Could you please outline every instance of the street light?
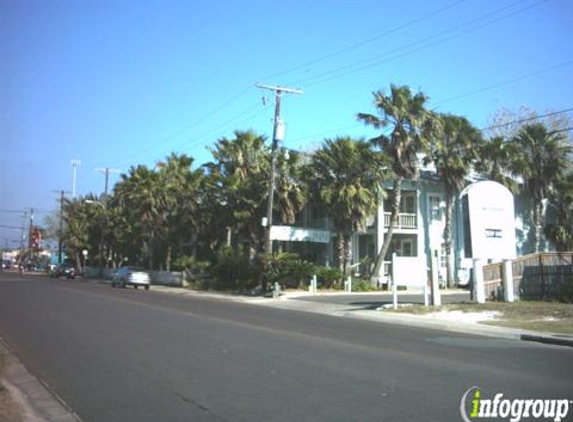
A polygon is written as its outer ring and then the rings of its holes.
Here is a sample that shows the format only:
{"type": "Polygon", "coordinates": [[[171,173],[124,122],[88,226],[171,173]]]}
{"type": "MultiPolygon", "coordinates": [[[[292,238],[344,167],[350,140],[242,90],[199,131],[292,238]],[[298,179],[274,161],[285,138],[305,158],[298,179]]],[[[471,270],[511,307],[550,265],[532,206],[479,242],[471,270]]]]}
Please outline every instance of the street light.
{"type": "Polygon", "coordinates": [[[104,210],[107,208],[105,204],[99,201],[86,199],[84,202],[88,204],[93,204],[101,206],[104,210]]]}
{"type": "Polygon", "coordinates": [[[71,162],[71,164],[73,168],[73,179],[72,194],[72,198],[75,199],[76,195],[76,169],[81,166],[81,160],[77,159],[72,159],[71,162]]]}

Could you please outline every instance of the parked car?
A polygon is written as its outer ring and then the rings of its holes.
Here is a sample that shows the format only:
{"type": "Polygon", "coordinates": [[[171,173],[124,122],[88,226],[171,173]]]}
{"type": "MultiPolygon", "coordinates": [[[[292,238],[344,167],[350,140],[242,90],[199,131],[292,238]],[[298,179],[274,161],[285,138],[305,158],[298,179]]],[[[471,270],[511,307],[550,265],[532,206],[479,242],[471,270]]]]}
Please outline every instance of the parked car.
{"type": "Polygon", "coordinates": [[[64,263],[57,266],[53,269],[51,271],[50,276],[53,277],[57,278],[61,277],[65,277],[68,279],[73,279],[76,277],[77,273],[75,268],[72,264],[66,263],[64,263]]]}
{"type": "Polygon", "coordinates": [[[141,268],[130,266],[125,266],[127,267],[122,267],[116,270],[112,280],[112,287],[118,286],[125,287],[128,285],[132,285],[136,289],[140,286],[144,287],[147,291],[150,289],[150,285],[151,283],[149,274],[145,270],[141,268]]]}

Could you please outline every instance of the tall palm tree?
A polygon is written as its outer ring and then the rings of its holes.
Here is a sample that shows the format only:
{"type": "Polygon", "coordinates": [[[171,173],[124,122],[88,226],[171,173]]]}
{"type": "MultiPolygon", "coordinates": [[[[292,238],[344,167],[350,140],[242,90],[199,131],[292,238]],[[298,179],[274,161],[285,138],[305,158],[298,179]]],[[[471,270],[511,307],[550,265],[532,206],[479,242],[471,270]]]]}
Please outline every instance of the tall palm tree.
{"type": "Polygon", "coordinates": [[[456,196],[466,183],[466,178],[471,170],[474,162],[477,158],[477,153],[481,140],[480,131],[476,128],[464,117],[446,114],[440,115],[441,123],[441,134],[433,143],[431,154],[425,158],[425,162],[433,162],[440,178],[444,184],[445,192],[445,224],[443,236],[446,258],[446,278],[448,287],[453,285],[452,238],[451,232],[453,208],[456,196]]]}
{"type": "Polygon", "coordinates": [[[382,274],[383,264],[388,251],[399,215],[403,180],[409,180],[416,179],[419,174],[419,162],[417,154],[429,152],[431,139],[435,132],[438,120],[434,114],[425,107],[428,98],[422,93],[413,94],[408,86],[399,86],[391,84],[389,96],[381,91],[374,92],[374,104],[379,114],[358,113],[357,118],[364,123],[377,129],[383,129],[389,127],[391,131],[389,135],[382,134],[371,141],[391,158],[391,165],[394,175],[392,195],[390,224],[383,243],[376,260],[372,275],[373,281],[378,281],[382,274]]]}
{"type": "Polygon", "coordinates": [[[489,179],[497,182],[505,186],[514,194],[519,193],[519,186],[515,178],[516,171],[521,165],[521,157],[518,145],[515,143],[507,140],[501,136],[495,136],[495,137],[482,141],[478,149],[478,160],[475,165],[476,170],[486,175],[489,179]]]}
{"type": "Polygon", "coordinates": [[[130,168],[128,175],[122,175],[122,180],[116,185],[114,193],[118,196],[119,202],[121,206],[133,214],[136,224],[142,227],[145,238],[145,246],[147,250],[148,264],[150,270],[154,269],[154,255],[157,238],[161,231],[165,227],[165,223],[169,208],[166,191],[161,187],[159,179],[159,173],[140,164],[139,166],[130,168]]]}
{"type": "Polygon", "coordinates": [[[382,183],[384,179],[382,160],[382,155],[373,151],[369,143],[362,140],[355,140],[348,137],[340,137],[333,140],[326,139],[321,149],[317,150],[312,157],[306,173],[311,190],[318,196],[333,220],[335,229],[338,233],[337,249],[340,269],[345,273],[348,268],[348,257],[351,250],[351,233],[364,228],[367,218],[375,214],[378,203],[378,199],[382,192],[382,183]]]}
{"type": "Polygon", "coordinates": [[[307,194],[305,186],[302,182],[303,167],[300,158],[300,154],[296,152],[288,152],[281,150],[277,157],[276,200],[275,204],[281,217],[282,223],[290,225],[295,223],[297,214],[301,212],[307,200],[307,194]]]}
{"type": "Polygon", "coordinates": [[[518,174],[523,177],[524,189],[532,199],[532,217],[534,229],[532,233],[535,252],[539,252],[542,232],[543,202],[548,196],[554,184],[569,166],[568,156],[571,152],[571,146],[565,142],[565,138],[561,133],[548,130],[543,123],[535,123],[524,126],[517,134],[513,141],[519,148],[522,159],[518,174]]]}
{"type": "Polygon", "coordinates": [[[81,251],[88,245],[89,239],[88,232],[90,224],[90,220],[88,217],[87,207],[82,198],[78,198],[70,200],[64,200],[62,212],[64,225],[61,235],[63,244],[65,245],[68,258],[73,258],[80,273],[82,272],[81,251]]]}
{"type": "Polygon", "coordinates": [[[557,180],[549,196],[549,203],[554,211],[554,221],[545,226],[545,234],[548,239],[552,241],[558,251],[569,251],[573,250],[573,171],[570,171],[557,180]]]}
{"type": "Polygon", "coordinates": [[[199,216],[200,200],[199,189],[203,175],[202,169],[191,170],[193,158],[186,155],[179,155],[172,153],[164,162],[160,163],[159,181],[166,195],[166,204],[168,208],[165,223],[165,233],[164,240],[166,244],[165,269],[170,272],[174,248],[175,253],[179,254],[185,242],[194,244],[197,240],[199,228],[199,216]]]}
{"type": "Polygon", "coordinates": [[[262,237],[261,219],[264,214],[264,209],[270,162],[268,150],[265,146],[265,137],[250,131],[235,131],[235,137],[231,139],[223,138],[217,141],[211,152],[215,161],[206,164],[213,182],[212,188],[218,190],[215,196],[222,206],[220,208],[224,214],[219,216],[219,226],[227,226],[236,234],[244,235],[249,245],[249,258],[254,258],[262,237]]]}

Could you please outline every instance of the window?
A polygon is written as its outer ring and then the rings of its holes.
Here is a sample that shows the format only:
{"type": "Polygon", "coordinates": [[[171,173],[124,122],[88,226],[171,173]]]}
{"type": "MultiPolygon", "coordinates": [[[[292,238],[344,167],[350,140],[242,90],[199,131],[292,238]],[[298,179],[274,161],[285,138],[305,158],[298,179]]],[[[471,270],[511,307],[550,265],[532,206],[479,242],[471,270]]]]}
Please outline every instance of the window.
{"type": "Polygon", "coordinates": [[[429,198],[429,209],[430,219],[433,220],[441,220],[442,218],[441,205],[441,197],[436,195],[430,195],[429,198]]]}
{"type": "Polygon", "coordinates": [[[447,267],[447,260],[446,247],[445,243],[442,243],[441,246],[440,254],[439,259],[439,263],[440,267],[445,268],[447,267]]]}
{"type": "Polygon", "coordinates": [[[409,257],[413,256],[412,249],[412,242],[410,241],[402,241],[402,256],[409,257]]]}
{"type": "Polygon", "coordinates": [[[402,196],[401,206],[401,210],[400,211],[404,213],[408,213],[412,214],[416,213],[415,204],[415,198],[414,194],[410,193],[402,196]]]}
{"type": "Polygon", "coordinates": [[[485,234],[487,238],[502,238],[502,230],[500,229],[485,229],[485,234]]]}

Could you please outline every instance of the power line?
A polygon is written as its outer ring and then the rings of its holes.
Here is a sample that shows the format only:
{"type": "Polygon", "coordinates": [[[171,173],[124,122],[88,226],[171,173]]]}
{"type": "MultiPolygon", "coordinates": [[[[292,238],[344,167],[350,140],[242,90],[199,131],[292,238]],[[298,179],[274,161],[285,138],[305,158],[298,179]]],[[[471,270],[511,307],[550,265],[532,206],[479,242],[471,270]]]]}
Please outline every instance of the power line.
{"type": "MultiPolygon", "coordinates": [[[[247,93],[252,88],[250,87],[245,89],[222,103],[211,111],[203,115],[191,123],[185,126],[157,142],[154,143],[139,153],[138,157],[149,152],[178,137],[187,132],[223,109],[247,93]]],[[[114,163],[121,163],[133,159],[133,155],[124,159],[115,161],[114,163]]]]}
{"type": "MultiPolygon", "coordinates": [[[[232,125],[239,125],[244,123],[261,114],[260,110],[246,118],[242,120],[237,121],[246,114],[255,109],[260,107],[258,101],[257,103],[239,113],[226,121],[222,123],[218,124],[217,128],[206,131],[202,133],[197,136],[198,139],[194,141],[187,140],[182,143],[172,146],[170,150],[175,150],[179,148],[185,147],[189,148],[205,142],[202,138],[203,138],[222,129],[232,125]]],[[[143,157],[147,153],[151,151],[148,150],[132,156],[128,159],[140,158],[143,157]]]]}
{"type": "MultiPolygon", "coordinates": [[[[293,71],[327,59],[378,40],[391,34],[399,31],[429,18],[437,15],[468,1],[470,0],[459,0],[429,13],[407,22],[404,24],[369,38],[323,56],[274,75],[263,79],[268,79],[282,74],[289,73],[293,71]]],[[[190,124],[183,127],[160,141],[152,145],[139,153],[140,156],[157,148],[164,143],[176,138],[193,128],[221,110],[248,92],[250,88],[249,87],[227,100],[211,111],[190,124]]],[[[116,161],[117,164],[133,158],[133,156],[120,161],[116,161]]]]}
{"type": "MultiPolygon", "coordinates": [[[[480,131],[485,131],[499,128],[507,126],[514,124],[518,124],[534,120],[536,120],[551,116],[565,113],[573,111],[573,107],[562,110],[553,112],[545,113],[545,114],[532,117],[519,119],[505,123],[491,126],[480,129],[480,131]]],[[[558,131],[560,132],[569,130],[571,129],[565,129],[558,131]]]]}
{"type": "Polygon", "coordinates": [[[519,76],[515,78],[481,88],[451,97],[447,98],[436,103],[436,107],[433,109],[436,109],[438,105],[455,100],[483,92],[516,82],[524,80],[547,72],[553,70],[564,67],[569,66],[573,64],[573,59],[568,61],[564,62],[541,69],[531,73],[519,76]]]}
{"type": "Polygon", "coordinates": [[[573,130],[573,127],[568,127],[570,128],[566,128],[558,130],[551,131],[552,134],[558,133],[565,132],[573,130]]]}
{"type": "Polygon", "coordinates": [[[506,19],[519,13],[521,13],[552,0],[541,0],[532,4],[513,11],[468,29],[448,36],[442,37],[447,34],[454,32],[461,28],[471,25],[496,15],[523,3],[519,1],[495,10],[447,29],[405,45],[388,51],[374,57],[322,73],[296,82],[297,85],[301,85],[312,86],[377,66],[427,49],[436,45],[441,44],[459,36],[464,35],[506,19]],[[401,54],[391,55],[407,49],[420,45],[420,47],[412,49],[401,54]],[[434,42],[427,42],[435,38],[440,38],[434,42]]]}
{"type": "Polygon", "coordinates": [[[324,55],[288,69],[263,78],[261,79],[272,79],[315,64],[336,56],[340,55],[348,51],[364,46],[399,31],[426,20],[431,17],[435,16],[460,4],[467,2],[469,0],[460,0],[450,4],[400,25],[382,33],[373,36],[364,40],[324,55]]]}

